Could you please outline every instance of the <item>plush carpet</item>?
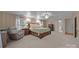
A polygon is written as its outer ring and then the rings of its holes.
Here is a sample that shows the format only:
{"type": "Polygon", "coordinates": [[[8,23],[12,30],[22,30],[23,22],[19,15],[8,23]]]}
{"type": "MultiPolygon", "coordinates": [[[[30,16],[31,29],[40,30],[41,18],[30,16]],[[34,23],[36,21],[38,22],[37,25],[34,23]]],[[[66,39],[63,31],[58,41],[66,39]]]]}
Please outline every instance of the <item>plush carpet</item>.
{"type": "Polygon", "coordinates": [[[74,38],[73,36],[69,35],[65,35],[64,33],[54,32],[52,31],[51,35],[49,35],[41,39],[39,39],[39,38],[32,35],[28,35],[17,41],[14,41],[10,42],[6,48],[78,48],[79,46],[79,42],[78,38],[74,38]]]}

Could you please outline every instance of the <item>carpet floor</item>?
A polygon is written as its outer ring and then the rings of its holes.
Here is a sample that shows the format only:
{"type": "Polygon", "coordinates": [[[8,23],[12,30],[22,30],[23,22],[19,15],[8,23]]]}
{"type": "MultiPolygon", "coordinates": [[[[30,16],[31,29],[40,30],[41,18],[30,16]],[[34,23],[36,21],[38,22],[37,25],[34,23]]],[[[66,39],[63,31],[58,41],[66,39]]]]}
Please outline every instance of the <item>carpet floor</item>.
{"type": "Polygon", "coordinates": [[[23,37],[22,39],[15,41],[10,42],[6,48],[78,48],[79,46],[79,42],[78,38],[74,38],[74,37],[70,35],[66,35],[62,33],[54,32],[52,32],[51,35],[45,36],[44,38],[40,39],[39,38],[32,35],[28,35],[23,37]]]}

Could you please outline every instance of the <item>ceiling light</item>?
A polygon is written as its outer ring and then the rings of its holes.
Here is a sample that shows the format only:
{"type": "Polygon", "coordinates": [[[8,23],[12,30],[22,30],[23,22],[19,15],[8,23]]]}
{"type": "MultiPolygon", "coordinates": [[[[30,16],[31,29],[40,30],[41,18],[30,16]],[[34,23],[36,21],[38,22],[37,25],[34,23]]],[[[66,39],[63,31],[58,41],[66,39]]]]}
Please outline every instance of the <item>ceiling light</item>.
{"type": "Polygon", "coordinates": [[[61,21],[63,20],[58,20],[59,23],[63,22],[61,21]]]}
{"type": "Polygon", "coordinates": [[[53,15],[51,13],[46,11],[47,12],[42,13],[41,16],[45,18],[46,19],[47,19],[51,16],[53,15]]]}
{"type": "Polygon", "coordinates": [[[37,19],[40,19],[40,15],[37,15],[37,19]]]}
{"type": "Polygon", "coordinates": [[[45,19],[48,19],[49,17],[49,15],[45,15],[45,19]]]}

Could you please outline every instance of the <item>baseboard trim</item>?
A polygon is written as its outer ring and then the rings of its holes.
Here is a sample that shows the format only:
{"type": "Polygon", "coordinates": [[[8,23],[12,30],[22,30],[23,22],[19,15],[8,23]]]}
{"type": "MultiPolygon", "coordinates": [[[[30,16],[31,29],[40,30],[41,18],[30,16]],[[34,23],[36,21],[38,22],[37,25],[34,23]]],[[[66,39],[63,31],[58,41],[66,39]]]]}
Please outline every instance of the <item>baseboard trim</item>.
{"type": "Polygon", "coordinates": [[[73,33],[71,33],[65,32],[66,35],[73,35],[73,33]]]}

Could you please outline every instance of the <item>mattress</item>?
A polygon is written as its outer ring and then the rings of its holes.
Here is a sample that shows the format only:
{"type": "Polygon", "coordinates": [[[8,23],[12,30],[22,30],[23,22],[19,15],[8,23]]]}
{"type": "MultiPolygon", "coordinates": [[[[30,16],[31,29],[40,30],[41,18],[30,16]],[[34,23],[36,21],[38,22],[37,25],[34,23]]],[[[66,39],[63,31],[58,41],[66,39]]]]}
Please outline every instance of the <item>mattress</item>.
{"type": "Polygon", "coordinates": [[[50,29],[48,28],[31,28],[29,29],[33,32],[40,33],[42,33],[50,31],[50,29]]]}

